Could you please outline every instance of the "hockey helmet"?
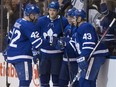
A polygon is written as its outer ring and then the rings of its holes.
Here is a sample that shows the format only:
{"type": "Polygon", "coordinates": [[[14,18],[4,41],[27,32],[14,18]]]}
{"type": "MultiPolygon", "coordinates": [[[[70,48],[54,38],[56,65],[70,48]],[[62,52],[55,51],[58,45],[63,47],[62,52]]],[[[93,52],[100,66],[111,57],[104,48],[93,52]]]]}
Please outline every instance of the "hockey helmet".
{"type": "Polygon", "coordinates": [[[66,16],[73,16],[73,12],[77,9],[76,8],[72,8],[68,10],[66,14],[66,16]]]}
{"type": "Polygon", "coordinates": [[[52,1],[48,6],[48,8],[52,8],[58,10],[59,9],[59,5],[58,1],[52,1]]]}
{"type": "Polygon", "coordinates": [[[78,9],[77,9],[72,12],[72,16],[76,16],[77,18],[78,14],[78,9]]]}
{"type": "Polygon", "coordinates": [[[79,16],[83,19],[87,18],[86,17],[86,12],[83,10],[75,10],[74,15],[74,16],[78,17],[79,16]]]}
{"type": "Polygon", "coordinates": [[[27,16],[31,14],[31,13],[34,14],[39,14],[40,12],[40,10],[38,6],[33,4],[27,4],[24,11],[25,12],[25,16],[26,14],[27,16]]]}

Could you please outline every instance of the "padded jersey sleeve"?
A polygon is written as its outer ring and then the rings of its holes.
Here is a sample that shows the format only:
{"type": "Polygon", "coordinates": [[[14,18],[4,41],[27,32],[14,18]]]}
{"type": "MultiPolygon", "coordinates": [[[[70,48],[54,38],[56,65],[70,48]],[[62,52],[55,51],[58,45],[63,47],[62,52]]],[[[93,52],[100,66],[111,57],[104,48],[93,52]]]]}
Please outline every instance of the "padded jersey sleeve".
{"type": "Polygon", "coordinates": [[[40,36],[39,32],[36,30],[36,26],[32,23],[30,23],[30,24],[26,26],[25,25],[21,26],[24,28],[21,28],[23,32],[28,38],[30,41],[32,45],[35,49],[39,49],[41,46],[43,41],[41,37],[40,36]]]}

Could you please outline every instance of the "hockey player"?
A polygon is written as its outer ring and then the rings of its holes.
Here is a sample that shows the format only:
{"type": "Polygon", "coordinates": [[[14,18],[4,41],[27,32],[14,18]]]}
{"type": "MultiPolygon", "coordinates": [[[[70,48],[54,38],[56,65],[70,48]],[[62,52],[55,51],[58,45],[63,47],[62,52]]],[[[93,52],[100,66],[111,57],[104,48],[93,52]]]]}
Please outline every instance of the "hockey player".
{"type": "MultiPolygon", "coordinates": [[[[100,34],[101,33],[100,35],[102,36],[102,35],[108,27],[109,25],[113,19],[114,18],[116,18],[116,13],[113,12],[109,10],[106,3],[104,2],[100,4],[101,13],[103,16],[100,21],[100,26],[101,28],[100,32],[101,30],[100,34]]],[[[116,47],[115,49],[116,45],[116,29],[115,31],[116,27],[116,21],[114,25],[113,23],[113,25],[109,30],[104,39],[105,44],[106,44],[109,49],[111,55],[116,55],[116,51],[115,53],[116,47]]]]}
{"type": "Polygon", "coordinates": [[[76,22],[78,26],[75,36],[75,43],[77,51],[79,55],[79,57],[77,57],[77,62],[80,69],[81,70],[79,82],[80,87],[96,87],[96,81],[99,70],[101,66],[105,61],[105,56],[108,55],[108,49],[105,48],[104,45],[100,44],[97,49],[93,54],[91,58],[90,59],[89,61],[88,58],[90,55],[90,54],[96,45],[98,41],[98,38],[95,30],[93,26],[90,24],[86,22],[85,23],[86,14],[83,10],[79,10],[77,13],[77,14],[74,18],[74,19],[76,22]]]}
{"type": "Polygon", "coordinates": [[[53,44],[53,43],[55,44],[57,38],[61,37],[62,33],[62,27],[65,28],[68,23],[69,22],[65,19],[67,18],[62,17],[60,18],[59,14],[58,16],[59,7],[59,3],[57,1],[53,1],[48,5],[48,9],[49,15],[41,17],[42,18],[39,18],[37,23],[38,31],[40,32],[40,36],[44,39],[48,39],[48,42],[50,43],[46,43],[45,46],[43,46],[40,50],[40,54],[41,56],[40,61],[41,59],[39,67],[40,77],[41,86],[44,87],[49,87],[50,76],[52,75],[52,79],[53,85],[55,87],[55,86],[59,86],[58,81],[59,83],[59,76],[62,60],[62,56],[63,52],[61,50],[57,50],[53,44]]]}
{"type": "Polygon", "coordinates": [[[77,9],[73,7],[74,8],[69,9],[66,14],[66,18],[67,18],[69,24],[68,24],[64,30],[65,34],[65,36],[68,36],[66,34],[68,34],[70,38],[71,36],[72,38],[72,36],[74,33],[76,29],[76,28],[72,22],[72,18],[74,15],[74,11],[77,9]]]}
{"type": "MultiPolygon", "coordinates": [[[[71,39],[73,34],[75,33],[76,29],[76,27],[72,24],[72,20],[73,14],[76,9],[72,8],[73,9],[69,9],[66,16],[68,17],[66,18],[70,18],[69,25],[68,24],[64,30],[64,33],[65,37],[61,38],[58,42],[57,47],[56,45],[57,49],[59,49],[63,50],[64,54],[63,55],[63,60],[61,69],[60,74],[60,78],[59,76],[60,80],[59,81],[60,87],[68,87],[69,81],[72,82],[73,79],[76,75],[78,71],[78,65],[76,61],[77,60],[77,56],[78,56],[75,51],[76,51],[75,47],[74,46],[75,42],[74,44],[74,40],[71,39]]],[[[76,81],[73,86],[74,87],[79,87],[78,81],[76,81]]]]}
{"type": "Polygon", "coordinates": [[[17,19],[13,27],[12,32],[10,30],[9,34],[10,40],[9,39],[9,44],[6,50],[7,54],[7,62],[11,63],[15,67],[19,80],[19,87],[29,87],[32,77],[32,61],[33,57],[32,52],[32,44],[35,49],[38,49],[42,42],[43,42],[41,38],[40,39],[39,34],[36,30],[35,32],[35,25],[34,23],[37,18],[38,18],[39,12],[39,7],[35,5],[29,4],[27,4],[24,13],[25,11],[25,14],[23,18],[19,18],[18,21],[17,19]]]}

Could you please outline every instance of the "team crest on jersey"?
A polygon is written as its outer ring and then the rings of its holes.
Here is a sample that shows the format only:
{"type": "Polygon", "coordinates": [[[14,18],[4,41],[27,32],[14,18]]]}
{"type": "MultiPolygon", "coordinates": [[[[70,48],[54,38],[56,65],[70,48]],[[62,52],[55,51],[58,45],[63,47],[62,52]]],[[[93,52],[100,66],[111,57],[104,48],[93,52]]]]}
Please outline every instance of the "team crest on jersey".
{"type": "Polygon", "coordinates": [[[56,35],[51,28],[48,30],[48,31],[43,33],[44,38],[48,37],[46,36],[53,37],[53,36],[57,37],[57,33],[56,35]]]}

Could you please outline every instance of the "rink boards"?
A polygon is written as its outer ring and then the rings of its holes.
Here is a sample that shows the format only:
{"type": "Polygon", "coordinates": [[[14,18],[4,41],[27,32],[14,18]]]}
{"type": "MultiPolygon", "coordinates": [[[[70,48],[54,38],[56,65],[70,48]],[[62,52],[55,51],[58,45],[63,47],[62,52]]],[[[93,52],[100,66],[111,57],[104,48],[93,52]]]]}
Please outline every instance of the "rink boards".
{"type": "MultiPolygon", "coordinates": [[[[112,57],[108,59],[107,59],[105,63],[102,67],[99,74],[97,81],[97,87],[116,87],[116,81],[115,83],[116,79],[116,57],[112,57]]],[[[15,71],[14,67],[10,64],[9,63],[8,70],[8,82],[10,85],[10,87],[18,87],[19,81],[17,77],[16,71],[15,71]]],[[[2,54],[0,52],[0,87],[6,87],[6,63],[3,58],[2,54]]],[[[37,66],[33,64],[33,79],[32,79],[30,87],[41,87],[38,85],[40,85],[38,77],[39,73],[38,74],[37,66]]]]}

